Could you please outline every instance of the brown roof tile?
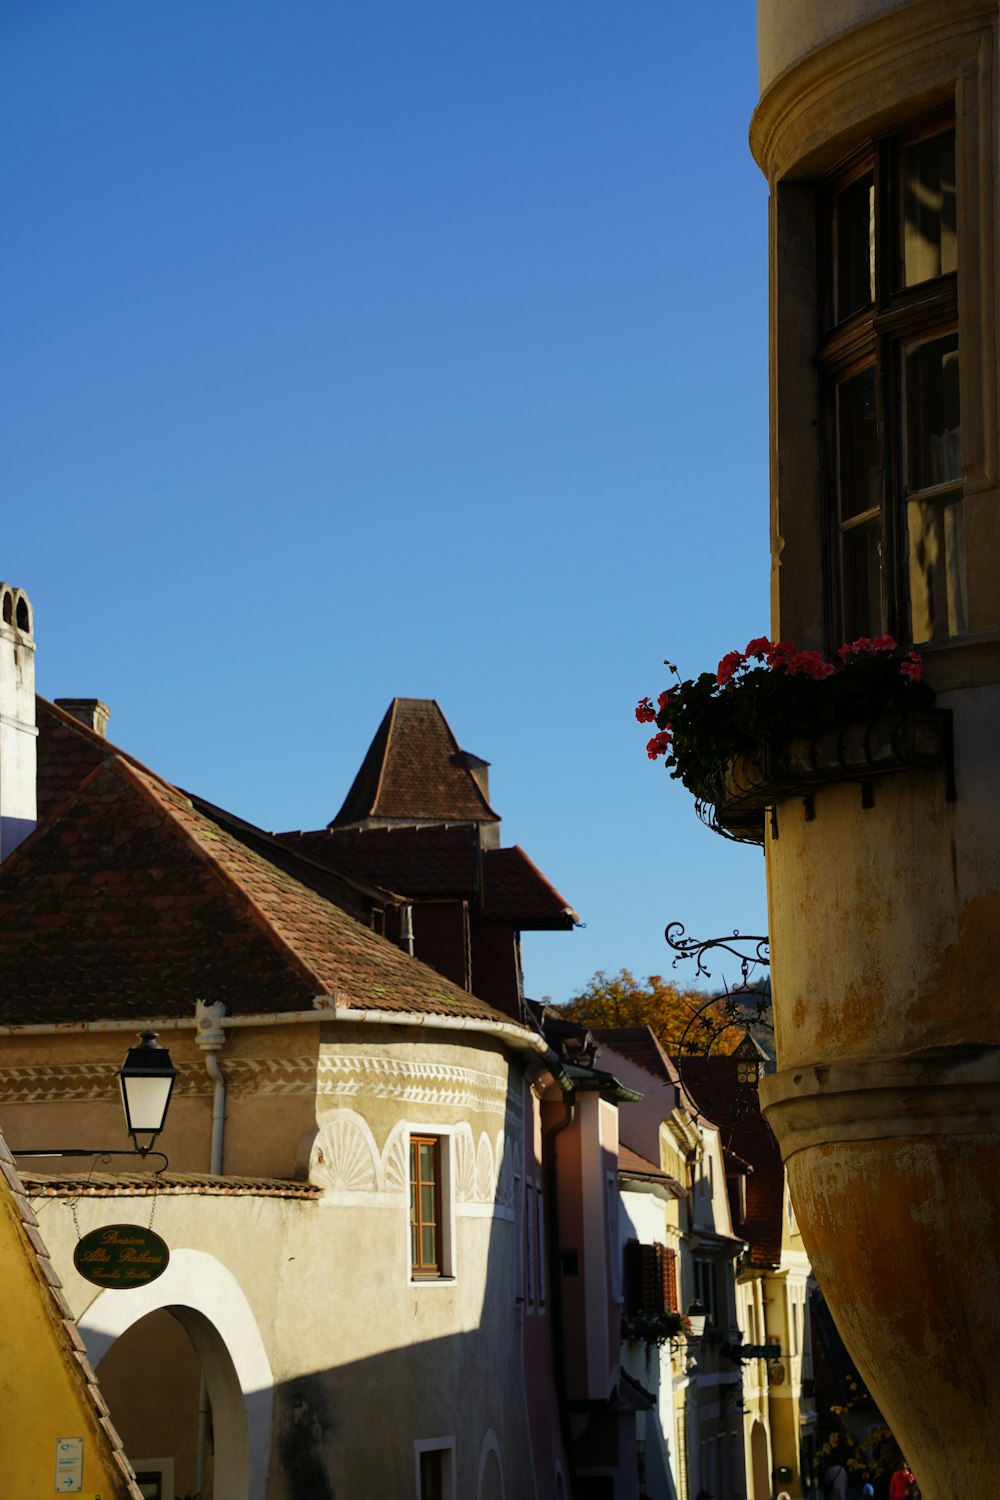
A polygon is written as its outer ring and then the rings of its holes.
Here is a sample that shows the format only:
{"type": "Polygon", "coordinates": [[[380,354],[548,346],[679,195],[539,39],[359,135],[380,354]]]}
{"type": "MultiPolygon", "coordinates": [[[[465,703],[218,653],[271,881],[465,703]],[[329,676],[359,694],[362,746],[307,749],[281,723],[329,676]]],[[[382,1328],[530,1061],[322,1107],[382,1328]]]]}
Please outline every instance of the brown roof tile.
{"type": "Polygon", "coordinates": [[[520,929],[569,929],[580,919],[520,847],[478,850],[479,869],[477,873],[477,832],[471,823],[442,823],[429,826],[354,827],[279,834],[279,842],[317,862],[354,879],[376,883],[407,899],[474,899],[481,889],[482,903],[478,913],[486,920],[505,921],[520,929]]]}
{"type": "Polygon", "coordinates": [[[292,1198],[313,1200],[320,1196],[322,1190],[314,1184],[296,1180],[163,1172],[157,1175],[133,1173],[107,1174],[103,1173],[22,1175],[23,1188],[32,1197],[108,1197],[205,1195],[292,1198]]]}
{"type": "Polygon", "coordinates": [[[20,846],[0,869],[0,1019],[8,1023],[154,1014],[166,1016],[189,1014],[196,999],[224,1001],[233,1013],[311,1009],[316,996],[327,996],[348,1007],[504,1020],[508,1019],[378,936],[198,810],[174,788],[125,758],[114,756],[92,770],[71,802],[20,846]]]}
{"type": "Polygon", "coordinates": [[[756,1091],[737,1084],[733,1065],[727,1057],[683,1057],[679,1063],[685,1086],[697,1101],[705,1116],[719,1126],[723,1145],[753,1167],[747,1181],[745,1238],[750,1242],[752,1265],[772,1267],[780,1263],[783,1227],[784,1195],[784,1170],[777,1142],[760,1112],[756,1091]]]}
{"type": "Polygon", "coordinates": [[[648,1026],[616,1027],[591,1027],[595,1038],[627,1058],[653,1076],[675,1086],[680,1082],[680,1076],[673,1062],[660,1043],[655,1034],[648,1026]]]}
{"type": "Polygon", "coordinates": [[[500,822],[480,790],[470,767],[470,758],[460,748],[436,700],[395,698],[389,707],[339,812],[331,821],[330,828],[362,823],[370,819],[409,822],[459,821],[500,822]]]}

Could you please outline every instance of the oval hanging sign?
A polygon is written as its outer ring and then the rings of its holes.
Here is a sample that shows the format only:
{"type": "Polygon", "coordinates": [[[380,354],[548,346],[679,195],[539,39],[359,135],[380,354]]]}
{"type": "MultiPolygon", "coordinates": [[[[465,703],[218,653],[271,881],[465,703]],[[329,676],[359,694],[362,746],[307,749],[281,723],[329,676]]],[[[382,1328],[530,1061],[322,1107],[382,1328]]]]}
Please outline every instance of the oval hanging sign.
{"type": "Polygon", "coordinates": [[[165,1242],[150,1229],[128,1224],[115,1224],[95,1229],[81,1238],[74,1252],[74,1263],[78,1272],[91,1283],[110,1289],[123,1290],[142,1286],[156,1279],[166,1270],[169,1260],[169,1250],[165,1242]]]}

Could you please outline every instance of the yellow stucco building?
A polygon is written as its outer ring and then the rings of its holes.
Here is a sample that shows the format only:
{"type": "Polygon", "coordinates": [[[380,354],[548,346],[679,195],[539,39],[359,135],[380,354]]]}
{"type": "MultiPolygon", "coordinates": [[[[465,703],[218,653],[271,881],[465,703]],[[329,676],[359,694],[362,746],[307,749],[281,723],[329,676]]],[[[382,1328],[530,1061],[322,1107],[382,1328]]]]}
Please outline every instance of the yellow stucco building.
{"type": "Polygon", "coordinates": [[[0,1136],[0,1273],[5,1291],[5,1305],[0,1327],[0,1424],[2,1428],[2,1469],[5,1492],[19,1500],[42,1500],[61,1491],[108,1500],[141,1500],[141,1494],[113,1427],[45,1247],[5,1142],[0,1136]]]}
{"type": "Polygon", "coordinates": [[[917,650],[941,717],[938,762],[915,767],[899,749],[907,724],[857,727],[873,763],[802,795],[778,794],[765,833],[779,1071],[761,1088],[767,1115],[781,1142],[806,1248],[846,1343],[914,1466],[926,1500],[992,1493],[1000,1367],[998,1220],[1000,1013],[993,974],[1000,930],[1000,831],[994,773],[1000,730],[1000,429],[997,400],[998,9],[985,0],[759,0],[760,95],[750,144],[770,186],[770,243],[772,635],[831,655],[842,642],[888,634],[917,650]],[[874,744],[890,746],[877,767],[874,744]]]}

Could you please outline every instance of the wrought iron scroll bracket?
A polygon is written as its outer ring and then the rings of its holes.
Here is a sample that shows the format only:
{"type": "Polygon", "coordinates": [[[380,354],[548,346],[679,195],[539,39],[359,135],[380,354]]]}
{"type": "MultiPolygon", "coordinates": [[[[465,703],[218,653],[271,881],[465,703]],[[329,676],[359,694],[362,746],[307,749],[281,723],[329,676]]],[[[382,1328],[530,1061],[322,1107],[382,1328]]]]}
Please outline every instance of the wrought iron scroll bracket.
{"type": "Polygon", "coordinates": [[[705,962],[705,955],[714,950],[728,953],[739,962],[741,977],[739,984],[731,988],[730,993],[746,992],[753,990],[752,974],[756,968],[767,969],[770,963],[770,948],[768,935],[742,935],[738,929],[724,936],[701,940],[687,936],[683,923],[674,921],[667,924],[664,933],[665,942],[675,952],[671,967],[675,967],[683,960],[696,959],[696,975],[712,978],[711,972],[705,962]]]}

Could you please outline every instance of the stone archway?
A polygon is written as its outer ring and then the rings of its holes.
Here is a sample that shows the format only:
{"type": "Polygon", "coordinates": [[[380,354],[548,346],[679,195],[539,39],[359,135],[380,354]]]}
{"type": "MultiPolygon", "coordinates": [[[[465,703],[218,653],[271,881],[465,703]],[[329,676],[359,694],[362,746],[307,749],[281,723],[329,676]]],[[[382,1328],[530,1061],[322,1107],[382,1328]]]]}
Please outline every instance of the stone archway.
{"type": "Polygon", "coordinates": [[[214,1500],[264,1500],[271,1438],[273,1383],[269,1362],[253,1313],[241,1287],[228,1269],[206,1252],[182,1249],[173,1252],[166,1273],[153,1283],[127,1292],[102,1291],[78,1321],[79,1331],[95,1369],[119,1337],[155,1311],[170,1313],[187,1333],[203,1371],[212,1408],[215,1456],[214,1473],[214,1500]]]}

